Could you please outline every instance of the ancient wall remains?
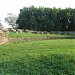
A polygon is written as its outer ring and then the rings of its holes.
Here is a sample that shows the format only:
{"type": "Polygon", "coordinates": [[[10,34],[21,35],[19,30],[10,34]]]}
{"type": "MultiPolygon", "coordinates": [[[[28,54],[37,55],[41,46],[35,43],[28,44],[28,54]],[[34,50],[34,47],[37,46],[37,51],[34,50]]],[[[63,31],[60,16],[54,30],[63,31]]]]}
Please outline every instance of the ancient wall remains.
{"type": "Polygon", "coordinates": [[[2,32],[4,33],[0,33],[0,45],[3,44],[7,43],[8,41],[8,36],[6,32],[2,32]]]}

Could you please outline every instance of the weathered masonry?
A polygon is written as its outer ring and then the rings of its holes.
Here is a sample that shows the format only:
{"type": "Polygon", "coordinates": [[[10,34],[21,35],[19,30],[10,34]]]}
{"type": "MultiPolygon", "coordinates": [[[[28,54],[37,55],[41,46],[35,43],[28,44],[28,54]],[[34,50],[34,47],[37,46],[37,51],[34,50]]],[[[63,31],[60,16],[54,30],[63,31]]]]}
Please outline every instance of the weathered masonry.
{"type": "Polygon", "coordinates": [[[0,45],[8,42],[8,37],[7,33],[4,28],[2,24],[1,25],[1,20],[0,23],[0,45]]]}

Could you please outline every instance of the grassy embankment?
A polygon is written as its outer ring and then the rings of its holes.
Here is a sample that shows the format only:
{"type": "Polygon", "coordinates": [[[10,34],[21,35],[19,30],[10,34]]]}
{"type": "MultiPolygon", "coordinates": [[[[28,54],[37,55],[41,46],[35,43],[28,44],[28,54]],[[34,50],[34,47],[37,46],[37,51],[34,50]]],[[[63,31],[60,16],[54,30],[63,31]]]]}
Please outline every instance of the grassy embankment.
{"type": "Polygon", "coordinates": [[[12,33],[8,33],[8,36],[12,38],[23,37],[40,37],[51,36],[58,37],[71,36],[75,36],[73,33],[73,35],[61,34],[63,35],[59,34],[39,34],[27,33],[16,33],[10,32],[12,33]]]}
{"type": "Polygon", "coordinates": [[[54,40],[38,41],[28,42],[18,43],[14,43],[5,45],[1,45],[0,48],[0,75],[75,75],[75,40],[73,39],[69,40],[71,39],[65,39],[67,40],[63,39],[65,40],[54,40]]]}

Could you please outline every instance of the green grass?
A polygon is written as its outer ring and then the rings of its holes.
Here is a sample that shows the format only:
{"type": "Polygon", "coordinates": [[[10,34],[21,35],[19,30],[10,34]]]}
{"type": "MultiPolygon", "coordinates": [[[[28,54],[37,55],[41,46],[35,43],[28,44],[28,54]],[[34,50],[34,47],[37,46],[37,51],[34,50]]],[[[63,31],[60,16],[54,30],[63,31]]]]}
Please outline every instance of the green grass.
{"type": "Polygon", "coordinates": [[[50,36],[56,36],[60,37],[67,36],[75,36],[75,35],[71,35],[63,34],[64,35],[58,34],[39,34],[27,33],[22,32],[24,33],[15,33],[11,32],[7,34],[9,35],[8,36],[12,38],[23,37],[37,37],[41,36],[39,37],[50,36]]]}
{"type": "Polygon", "coordinates": [[[0,48],[0,75],[75,75],[75,40],[73,39],[69,40],[69,39],[64,40],[66,39],[62,40],[55,40],[39,41],[28,42],[18,43],[14,43],[5,45],[1,45],[0,48]]]}

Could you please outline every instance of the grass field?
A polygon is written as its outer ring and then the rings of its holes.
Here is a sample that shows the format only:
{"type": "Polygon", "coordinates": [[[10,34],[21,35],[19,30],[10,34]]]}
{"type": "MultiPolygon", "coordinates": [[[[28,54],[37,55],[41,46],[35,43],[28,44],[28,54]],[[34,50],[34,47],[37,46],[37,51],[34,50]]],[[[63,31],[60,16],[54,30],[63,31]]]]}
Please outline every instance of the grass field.
{"type": "Polygon", "coordinates": [[[64,34],[63,35],[59,34],[39,34],[27,33],[22,32],[24,33],[15,33],[11,32],[7,34],[9,35],[8,36],[12,38],[23,37],[36,37],[41,36],[39,37],[49,36],[53,36],[57,37],[58,35],[58,37],[71,36],[75,36],[74,34],[70,35],[64,34]]]}
{"type": "Polygon", "coordinates": [[[53,40],[39,41],[28,42],[18,43],[14,43],[5,45],[1,45],[0,48],[0,75],[75,75],[75,39],[66,39],[60,40],[61,39],[57,40],[53,40]]]}

